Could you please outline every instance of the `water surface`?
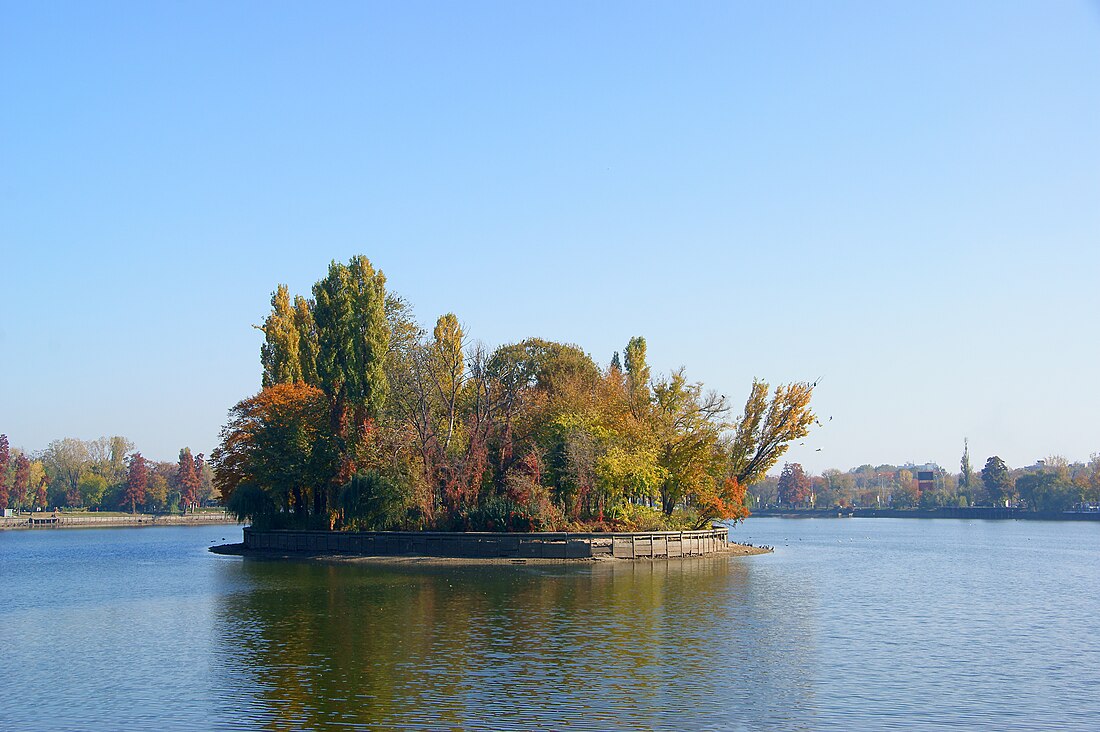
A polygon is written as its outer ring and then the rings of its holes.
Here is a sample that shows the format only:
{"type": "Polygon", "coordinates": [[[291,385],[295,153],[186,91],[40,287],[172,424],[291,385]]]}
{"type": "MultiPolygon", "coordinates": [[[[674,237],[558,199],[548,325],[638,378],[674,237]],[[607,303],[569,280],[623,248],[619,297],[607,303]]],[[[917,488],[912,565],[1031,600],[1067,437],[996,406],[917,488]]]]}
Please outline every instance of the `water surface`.
{"type": "Polygon", "coordinates": [[[862,519],[751,519],[734,537],[777,546],[775,555],[643,563],[586,563],[569,565],[388,567],[246,560],[209,554],[209,544],[239,540],[240,529],[222,526],[0,532],[0,675],[8,702],[0,706],[2,729],[634,729],[1093,729],[1100,716],[1100,639],[1093,628],[1100,611],[1100,524],[862,519]]]}

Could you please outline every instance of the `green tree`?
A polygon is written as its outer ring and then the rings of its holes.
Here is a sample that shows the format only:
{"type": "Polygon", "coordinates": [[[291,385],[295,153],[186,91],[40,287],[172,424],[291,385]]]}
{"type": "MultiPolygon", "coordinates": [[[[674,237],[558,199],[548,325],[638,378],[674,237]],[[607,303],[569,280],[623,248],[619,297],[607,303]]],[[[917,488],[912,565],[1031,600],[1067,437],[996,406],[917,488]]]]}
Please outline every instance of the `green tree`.
{"type": "Polygon", "coordinates": [[[971,485],[972,470],[970,462],[968,447],[968,440],[964,437],[964,450],[960,464],[960,468],[959,489],[968,493],[971,485]]]}
{"type": "Polygon", "coordinates": [[[630,339],[624,351],[624,358],[627,390],[630,397],[630,403],[633,410],[640,410],[649,404],[650,398],[650,370],[646,358],[646,340],[639,335],[630,339]]]}
{"type": "Polygon", "coordinates": [[[988,458],[981,472],[982,481],[994,504],[998,506],[1005,506],[1015,498],[1014,481],[1004,461],[998,455],[988,458]]]}
{"type": "Polygon", "coordinates": [[[108,486],[107,479],[97,473],[87,472],[81,478],[78,485],[78,489],[84,506],[90,508],[98,507],[102,501],[103,497],[108,486]]]}
{"type": "Polygon", "coordinates": [[[361,412],[360,418],[377,416],[384,404],[387,384],[384,367],[389,338],[389,327],[385,310],[385,277],[381,271],[376,271],[365,256],[359,255],[352,258],[347,265],[331,262],[327,277],[314,284],[314,319],[318,336],[317,370],[319,386],[333,399],[361,412]]]}
{"type": "Polygon", "coordinates": [[[682,368],[668,378],[653,384],[653,413],[654,431],[659,441],[658,463],[665,475],[660,486],[661,508],[669,516],[686,496],[699,493],[719,481],[726,463],[725,456],[719,448],[719,438],[725,426],[723,419],[728,411],[724,398],[712,392],[704,395],[702,384],[687,382],[682,368]]]}
{"type": "Polygon", "coordinates": [[[1081,500],[1081,491],[1070,482],[1067,476],[1059,475],[1059,471],[1050,469],[1039,472],[1026,473],[1015,480],[1015,488],[1021,498],[1032,510],[1050,512],[1068,511],[1076,503],[1081,500]]]}

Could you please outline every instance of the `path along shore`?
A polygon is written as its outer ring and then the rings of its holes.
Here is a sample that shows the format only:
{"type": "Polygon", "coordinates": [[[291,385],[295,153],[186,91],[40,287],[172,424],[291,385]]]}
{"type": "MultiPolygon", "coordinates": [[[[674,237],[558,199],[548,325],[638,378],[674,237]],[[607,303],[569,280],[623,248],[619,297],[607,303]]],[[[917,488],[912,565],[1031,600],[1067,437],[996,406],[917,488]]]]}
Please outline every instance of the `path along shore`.
{"type": "Polygon", "coordinates": [[[78,528],[197,525],[238,524],[237,518],[221,513],[202,513],[182,515],[168,515],[138,514],[122,516],[97,516],[93,514],[76,514],[37,512],[10,517],[0,517],[0,530],[78,528]]]}

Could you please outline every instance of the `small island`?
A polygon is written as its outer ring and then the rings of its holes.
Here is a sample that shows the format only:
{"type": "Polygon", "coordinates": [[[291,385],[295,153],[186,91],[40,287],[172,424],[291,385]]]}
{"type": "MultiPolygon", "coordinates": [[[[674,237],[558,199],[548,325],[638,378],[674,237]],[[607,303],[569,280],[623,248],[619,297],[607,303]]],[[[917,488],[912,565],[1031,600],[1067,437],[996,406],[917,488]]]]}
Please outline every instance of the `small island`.
{"type": "MultiPolygon", "coordinates": [[[[650,374],[643,337],[634,337],[603,366],[576,345],[532,338],[491,349],[470,340],[455,314],[440,315],[430,332],[418,324],[409,303],[386,289],[386,278],[362,255],[342,264],[334,261],[306,298],[278,285],[262,326],[262,391],[235,404],[212,457],[214,483],[227,509],[249,524],[245,546],[261,550],[260,535],[285,532],[267,551],[307,550],[364,553],[353,537],[391,531],[390,553],[426,553],[428,538],[454,534],[458,556],[498,555],[505,533],[513,555],[525,537],[543,535],[547,556],[627,556],[625,547],[617,551],[615,535],[642,532],[646,556],[694,556],[728,530],[714,522],[739,522],[748,516],[745,487],[761,479],[795,440],[805,436],[814,420],[809,403],[815,383],[798,382],[775,387],[754,379],[743,412],[733,417],[728,398],[689,380],[683,368],[661,376],[650,374]]],[[[644,555],[632,540],[630,559],[644,555]]],[[[385,542],[369,540],[376,553],[385,542]]]]}

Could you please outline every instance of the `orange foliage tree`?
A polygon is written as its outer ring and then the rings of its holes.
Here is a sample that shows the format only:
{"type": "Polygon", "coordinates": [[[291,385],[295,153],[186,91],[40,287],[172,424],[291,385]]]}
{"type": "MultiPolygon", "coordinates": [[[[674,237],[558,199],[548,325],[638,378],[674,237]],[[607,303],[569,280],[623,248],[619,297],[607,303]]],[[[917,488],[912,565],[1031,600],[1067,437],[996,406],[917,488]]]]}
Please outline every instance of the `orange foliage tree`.
{"type": "Polygon", "coordinates": [[[320,389],[298,382],[270,385],[256,395],[240,402],[230,410],[230,422],[222,429],[220,446],[211,455],[215,484],[226,504],[231,506],[234,493],[243,488],[262,491],[270,497],[274,511],[304,515],[324,515],[331,502],[327,500],[338,467],[329,425],[329,400],[320,389]]]}
{"type": "Polygon", "coordinates": [[[696,528],[706,528],[714,521],[731,521],[735,523],[742,521],[750,515],[749,509],[744,505],[746,490],[735,477],[730,477],[719,483],[712,482],[704,483],[702,489],[695,494],[694,501],[698,514],[696,528]]]}

